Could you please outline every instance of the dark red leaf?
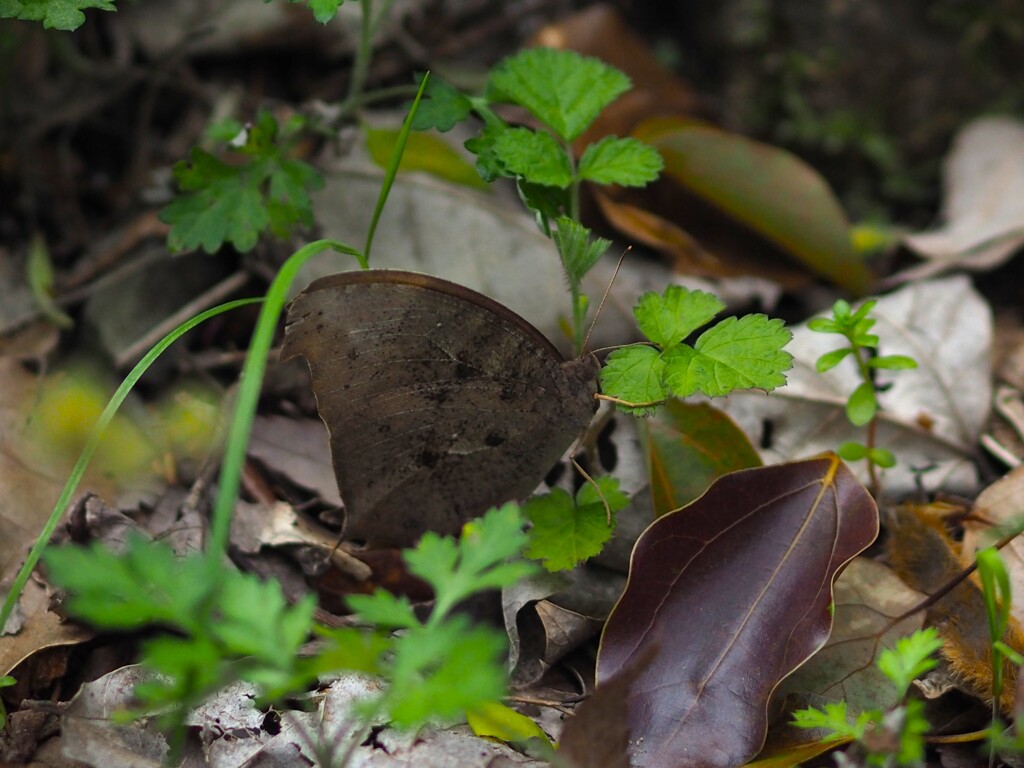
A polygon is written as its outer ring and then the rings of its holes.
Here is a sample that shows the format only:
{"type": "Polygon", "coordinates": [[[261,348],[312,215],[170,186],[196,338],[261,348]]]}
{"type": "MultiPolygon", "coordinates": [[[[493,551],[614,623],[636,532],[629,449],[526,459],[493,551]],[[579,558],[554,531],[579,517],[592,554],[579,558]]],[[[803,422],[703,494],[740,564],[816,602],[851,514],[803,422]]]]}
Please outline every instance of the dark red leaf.
{"type": "Polygon", "coordinates": [[[832,582],[845,564],[875,540],[879,516],[873,499],[836,455],[829,454],[819,458],[735,472],[722,477],[697,501],[654,522],[641,536],[634,549],[627,586],[606,624],[598,657],[598,682],[612,677],[652,643],[659,645],[652,662],[644,668],[632,687],[628,702],[634,767],[665,768],[741,765],[757,753],[765,737],[768,698],[777,684],[824,645],[831,627],[832,582]]]}

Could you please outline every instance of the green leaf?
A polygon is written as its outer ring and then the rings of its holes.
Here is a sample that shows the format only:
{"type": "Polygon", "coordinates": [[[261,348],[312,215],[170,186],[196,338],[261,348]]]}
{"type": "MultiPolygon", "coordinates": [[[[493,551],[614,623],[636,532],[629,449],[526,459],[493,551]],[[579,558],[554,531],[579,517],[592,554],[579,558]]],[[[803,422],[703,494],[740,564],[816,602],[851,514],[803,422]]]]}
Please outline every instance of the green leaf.
{"type": "Polygon", "coordinates": [[[641,331],[652,342],[663,349],[682,341],[695,330],[711,321],[726,306],[717,296],[703,291],[693,291],[677,285],[669,285],[661,295],[649,291],[640,297],[633,311],[641,331]]]}
{"type": "Polygon", "coordinates": [[[792,337],[780,319],[770,319],[762,314],[751,314],[738,319],[734,317],[727,318],[703,333],[698,339],[692,351],[682,345],[665,350],[665,383],[676,396],[686,396],[698,390],[711,397],[722,396],[738,388],[756,388],[770,391],[785,384],[785,372],[792,366],[792,356],[782,349],[792,337]]]}
{"type": "MultiPolygon", "coordinates": [[[[644,345],[632,345],[613,351],[608,357],[599,374],[602,392],[607,395],[629,403],[655,403],[663,401],[669,394],[663,384],[663,375],[666,366],[657,349],[644,345]]],[[[649,414],[655,410],[653,406],[634,407],[619,405],[620,409],[639,415],[649,414]]]]}
{"type": "MultiPolygon", "coordinates": [[[[474,167],[448,143],[435,134],[413,134],[408,137],[399,167],[400,171],[421,171],[443,179],[475,189],[488,189],[487,184],[482,180],[474,167]]],[[[383,169],[387,169],[401,133],[400,129],[383,129],[366,127],[365,132],[367,149],[372,161],[383,169]]]]}
{"type": "Polygon", "coordinates": [[[825,729],[830,732],[823,738],[828,741],[846,738],[856,738],[858,735],[854,726],[848,719],[847,706],[845,701],[825,703],[824,710],[811,708],[794,711],[792,721],[795,726],[807,729],[825,729]]]}
{"type": "Polygon", "coordinates": [[[515,503],[510,503],[499,508],[490,510],[484,516],[466,524],[458,541],[429,532],[423,536],[415,548],[405,551],[404,556],[411,572],[430,583],[435,592],[434,612],[430,621],[439,620],[456,604],[475,592],[509,586],[532,572],[535,567],[525,562],[504,562],[508,559],[520,554],[527,541],[519,508],[515,503]]]}
{"type": "Polygon", "coordinates": [[[629,187],[641,187],[657,179],[665,164],[656,149],[634,138],[622,138],[607,136],[586,148],[578,164],[577,175],[580,179],[602,184],[616,184],[629,187]]]}
{"type": "Polygon", "coordinates": [[[44,28],[66,31],[73,31],[83,24],[86,18],[83,10],[93,8],[106,11],[116,11],[115,3],[107,0],[4,0],[0,5],[0,18],[13,18],[29,21],[42,21],[44,28]]]}
{"type": "Polygon", "coordinates": [[[174,172],[182,193],[159,213],[161,220],[172,225],[168,238],[169,247],[175,251],[200,248],[212,254],[227,242],[243,253],[255,245],[261,232],[268,228],[279,237],[289,237],[297,225],[312,224],[312,208],[309,192],[324,185],[322,176],[307,164],[288,156],[295,132],[302,127],[302,121],[293,121],[281,129],[271,114],[265,110],[245,133],[245,144],[232,149],[246,159],[241,165],[229,165],[197,147],[193,149],[188,162],[182,161],[175,166],[174,172]]]}
{"type": "Polygon", "coordinates": [[[635,137],[652,145],[661,153],[665,162],[664,176],[685,187],[739,223],[783,249],[816,273],[855,293],[865,293],[874,279],[863,258],[853,247],[850,236],[850,223],[838,199],[819,173],[790,152],[692,120],[673,118],[653,118],[637,126],[632,132],[635,137]]]}
{"type": "Polygon", "coordinates": [[[870,462],[882,468],[886,469],[894,467],[897,464],[895,455],[890,451],[886,449],[876,447],[871,449],[867,453],[867,457],[870,462]]]}
{"type": "Polygon", "coordinates": [[[466,149],[477,156],[476,167],[482,179],[487,182],[512,174],[508,171],[494,149],[495,144],[500,136],[510,129],[500,122],[487,123],[477,136],[466,141],[464,145],[466,149]]]}
{"type": "Polygon", "coordinates": [[[901,697],[907,692],[913,680],[937,666],[938,662],[934,655],[942,648],[942,642],[935,627],[929,627],[897,641],[894,648],[884,650],[880,653],[877,666],[894,684],[901,697]]]}
{"type": "Polygon", "coordinates": [[[810,330],[821,333],[826,333],[843,334],[841,326],[832,319],[824,318],[814,318],[809,321],[807,325],[810,330]]]}
{"type": "Polygon", "coordinates": [[[550,753],[554,747],[547,735],[533,719],[522,714],[500,702],[494,701],[482,703],[468,710],[466,714],[468,723],[476,736],[498,739],[515,745],[528,747],[530,741],[537,741],[550,753]]]}
{"type": "MultiPolygon", "coordinates": [[[[432,75],[429,80],[412,123],[413,130],[423,131],[433,128],[446,133],[456,124],[469,117],[473,105],[471,99],[442,79],[432,75]]],[[[410,105],[406,105],[406,113],[410,105]]]]}
{"type": "Polygon", "coordinates": [[[408,598],[396,596],[382,589],[377,589],[372,595],[349,595],[346,599],[347,604],[361,619],[382,628],[389,629],[398,629],[419,626],[421,622],[416,616],[408,598]]]}
{"type": "Polygon", "coordinates": [[[495,155],[508,173],[521,177],[532,183],[565,189],[572,183],[572,172],[569,158],[565,151],[549,133],[532,131],[525,128],[516,127],[506,129],[496,136],[492,149],[495,155]]]}
{"type": "Polygon", "coordinates": [[[816,362],[816,368],[817,372],[822,373],[833,368],[854,351],[852,347],[844,347],[822,355],[816,362]]]}
{"type": "Polygon", "coordinates": [[[859,442],[847,441],[839,445],[836,450],[837,454],[845,461],[852,462],[861,460],[865,458],[869,455],[869,451],[867,447],[859,442]]]}
{"type": "Polygon", "coordinates": [[[557,227],[553,236],[567,273],[571,281],[579,282],[600,258],[612,243],[604,238],[591,238],[591,230],[568,217],[562,216],[557,218],[557,227]]]}
{"type": "Polygon", "coordinates": [[[849,397],[846,407],[846,414],[849,421],[856,426],[864,426],[873,419],[877,411],[877,401],[873,385],[869,382],[861,382],[849,397]]]}
{"type": "Polygon", "coordinates": [[[569,142],[579,137],[607,105],[630,88],[630,80],[625,74],[595,58],[584,57],[572,51],[548,48],[533,48],[523,50],[499,63],[492,72],[488,84],[488,99],[493,102],[510,102],[524,107],[550,128],[564,141],[569,142]]]}
{"type": "Polygon", "coordinates": [[[604,497],[589,483],[582,487],[574,499],[563,489],[556,489],[550,493],[532,497],[524,504],[523,511],[533,524],[526,553],[528,557],[541,561],[548,571],[570,570],[578,564],[598,554],[614,533],[614,525],[608,522],[608,509],[613,513],[626,506],[628,498],[618,490],[618,480],[605,476],[595,479],[604,497]],[[608,508],[603,505],[606,499],[608,508]]]}
{"type": "Polygon", "coordinates": [[[381,701],[395,726],[412,728],[434,719],[445,720],[463,716],[466,710],[502,698],[506,688],[506,676],[502,661],[505,648],[504,638],[491,628],[482,626],[471,627],[465,617],[455,616],[436,626],[413,629],[394,639],[393,647],[394,656],[385,674],[390,683],[381,701]]]}
{"type": "Polygon", "coordinates": [[[868,367],[878,369],[898,370],[913,369],[918,367],[918,362],[909,356],[899,355],[891,355],[887,356],[880,356],[872,358],[867,362],[868,367]]]}

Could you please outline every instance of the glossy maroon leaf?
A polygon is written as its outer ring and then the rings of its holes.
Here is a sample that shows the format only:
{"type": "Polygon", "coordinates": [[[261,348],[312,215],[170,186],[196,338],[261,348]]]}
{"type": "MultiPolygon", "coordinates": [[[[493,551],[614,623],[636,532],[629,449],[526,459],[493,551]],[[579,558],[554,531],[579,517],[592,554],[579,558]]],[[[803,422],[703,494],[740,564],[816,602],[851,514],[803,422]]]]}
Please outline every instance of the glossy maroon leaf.
{"type": "Polygon", "coordinates": [[[870,495],[834,453],[813,459],[739,471],[724,476],[689,506],[656,520],[642,535],[633,550],[627,586],[605,626],[598,657],[598,684],[610,678],[653,643],[658,645],[654,658],[633,684],[628,702],[633,764],[636,768],[688,768],[740,766],[758,752],[765,736],[768,698],[777,684],[824,645],[831,627],[832,584],[840,569],[874,540],[878,530],[878,510],[870,495]]]}
{"type": "Polygon", "coordinates": [[[726,413],[706,403],[691,403],[670,399],[653,418],[643,420],[643,431],[652,501],[656,518],[689,503],[706,490],[711,483],[728,472],[760,466],[762,461],[747,437],[726,413]]]}

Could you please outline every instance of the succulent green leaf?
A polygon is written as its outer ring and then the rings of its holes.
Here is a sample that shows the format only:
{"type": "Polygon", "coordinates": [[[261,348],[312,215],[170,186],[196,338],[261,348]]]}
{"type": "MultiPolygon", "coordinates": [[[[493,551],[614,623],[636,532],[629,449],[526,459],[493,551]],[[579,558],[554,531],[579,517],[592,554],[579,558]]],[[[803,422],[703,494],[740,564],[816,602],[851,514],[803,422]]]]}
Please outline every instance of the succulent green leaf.
{"type": "Polygon", "coordinates": [[[881,448],[872,448],[867,452],[867,457],[870,462],[884,469],[893,468],[896,464],[896,457],[891,451],[881,448]]]}
{"type": "Polygon", "coordinates": [[[661,295],[650,291],[639,298],[634,310],[639,328],[650,341],[663,349],[682,341],[695,330],[711,321],[726,306],[717,296],[703,291],[693,291],[677,285],[669,285],[661,295]]]}
{"type": "Polygon", "coordinates": [[[817,372],[822,373],[833,368],[854,351],[852,347],[844,347],[822,355],[816,362],[816,368],[817,372]]]}
{"type": "MultiPolygon", "coordinates": [[[[669,395],[663,384],[663,376],[665,365],[658,351],[646,345],[633,345],[613,351],[608,357],[600,373],[600,382],[603,393],[629,403],[654,403],[662,401],[669,395]]],[[[655,408],[644,406],[636,407],[619,405],[622,410],[639,415],[651,414],[655,408]]]]}
{"type": "Polygon", "coordinates": [[[579,162],[577,172],[578,178],[601,184],[615,184],[632,187],[642,187],[656,179],[664,166],[664,161],[656,149],[634,138],[620,138],[608,136],[586,148],[579,162]]]}
{"type": "Polygon", "coordinates": [[[899,355],[891,355],[887,356],[880,356],[870,359],[867,363],[868,367],[878,369],[899,370],[914,369],[918,367],[918,362],[909,356],[899,355]]]}
{"type": "Polygon", "coordinates": [[[869,452],[868,448],[864,445],[860,443],[852,441],[847,441],[839,445],[836,450],[837,454],[845,461],[850,462],[860,461],[868,456],[869,452]]]}
{"type": "Polygon", "coordinates": [[[849,397],[846,406],[846,414],[849,421],[856,426],[864,426],[873,419],[877,411],[878,405],[873,385],[869,382],[862,382],[849,397]]]}
{"type": "Polygon", "coordinates": [[[605,107],[630,88],[630,80],[625,74],[595,58],[584,57],[573,51],[548,48],[529,48],[505,59],[492,71],[488,86],[488,98],[493,102],[510,102],[524,107],[550,128],[564,141],[571,141],[579,137],[605,107]]]}

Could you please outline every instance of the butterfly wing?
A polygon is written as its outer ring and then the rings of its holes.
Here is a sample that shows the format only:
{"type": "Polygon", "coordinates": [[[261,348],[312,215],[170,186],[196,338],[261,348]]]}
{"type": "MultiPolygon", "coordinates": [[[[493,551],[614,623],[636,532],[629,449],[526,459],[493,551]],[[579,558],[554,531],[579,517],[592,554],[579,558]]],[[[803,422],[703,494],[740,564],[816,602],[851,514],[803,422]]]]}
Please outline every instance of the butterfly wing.
{"type": "Polygon", "coordinates": [[[328,427],[334,468],[346,507],[346,537],[402,547],[411,544],[427,529],[450,535],[491,506],[528,495],[588,423],[594,411],[594,366],[588,359],[566,363],[547,339],[528,323],[498,303],[461,286],[424,275],[386,270],[339,274],[313,282],[289,307],[283,357],[303,356],[308,362],[320,414],[328,427]]]}

